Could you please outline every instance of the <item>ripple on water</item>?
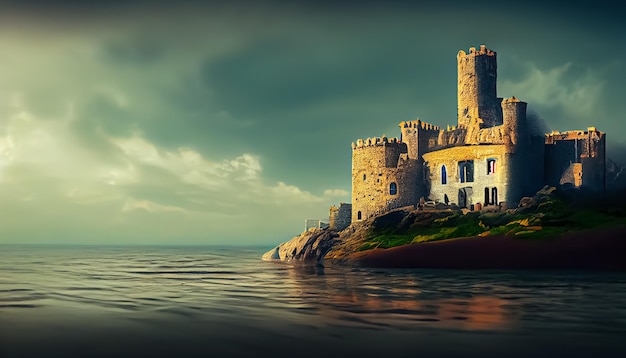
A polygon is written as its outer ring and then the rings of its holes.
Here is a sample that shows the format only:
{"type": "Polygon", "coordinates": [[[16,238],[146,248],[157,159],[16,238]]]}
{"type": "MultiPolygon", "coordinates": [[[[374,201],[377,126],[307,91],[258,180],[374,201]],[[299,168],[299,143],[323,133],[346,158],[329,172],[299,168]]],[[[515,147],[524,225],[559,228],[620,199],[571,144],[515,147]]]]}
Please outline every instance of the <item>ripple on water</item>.
{"type": "Polygon", "coordinates": [[[0,315],[4,312],[36,311],[51,308],[70,311],[80,308],[84,314],[100,311],[107,313],[158,315],[211,320],[216,314],[238,320],[256,319],[269,322],[282,321],[322,326],[343,325],[381,329],[414,329],[428,327],[473,331],[485,329],[504,331],[510,330],[579,332],[580,328],[626,333],[626,276],[617,274],[608,275],[549,272],[542,273],[435,270],[390,270],[347,267],[302,267],[264,262],[259,259],[262,253],[248,249],[225,249],[212,253],[213,248],[118,249],[56,251],[48,257],[43,250],[35,257],[0,252],[2,267],[0,282],[0,315]]]}

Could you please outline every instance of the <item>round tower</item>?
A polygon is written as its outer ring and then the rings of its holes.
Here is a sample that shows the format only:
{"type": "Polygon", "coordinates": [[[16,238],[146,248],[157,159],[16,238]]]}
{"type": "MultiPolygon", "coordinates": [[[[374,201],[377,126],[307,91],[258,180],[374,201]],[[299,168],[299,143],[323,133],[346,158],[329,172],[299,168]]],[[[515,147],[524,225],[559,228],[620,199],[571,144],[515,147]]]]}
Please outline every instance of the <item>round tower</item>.
{"type": "Polygon", "coordinates": [[[469,54],[462,50],[457,53],[458,77],[458,124],[461,128],[469,126],[473,118],[479,118],[483,120],[483,127],[490,127],[501,124],[499,116],[498,103],[496,92],[497,64],[496,59],[496,52],[490,50],[483,45],[477,50],[473,47],[469,49],[469,54]]]}
{"type": "Polygon", "coordinates": [[[416,180],[415,176],[417,172],[415,165],[410,165],[416,161],[407,159],[407,145],[396,138],[369,138],[365,140],[360,139],[352,145],[352,203],[351,210],[352,222],[361,221],[399,207],[415,204],[416,180]]]}
{"type": "Polygon", "coordinates": [[[521,101],[515,97],[510,97],[512,98],[503,99],[501,103],[503,116],[503,124],[506,132],[509,136],[511,145],[518,145],[529,138],[530,133],[528,133],[526,116],[527,104],[526,102],[521,101]]]}

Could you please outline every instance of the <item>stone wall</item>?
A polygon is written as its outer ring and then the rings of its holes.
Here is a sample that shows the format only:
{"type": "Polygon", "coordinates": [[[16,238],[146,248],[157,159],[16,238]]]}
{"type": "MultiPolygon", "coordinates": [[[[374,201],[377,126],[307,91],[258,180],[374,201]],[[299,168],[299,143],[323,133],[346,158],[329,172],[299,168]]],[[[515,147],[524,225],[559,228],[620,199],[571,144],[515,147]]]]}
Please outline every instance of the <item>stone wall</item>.
{"type": "Polygon", "coordinates": [[[574,174],[569,173],[572,163],[581,163],[582,179],[581,187],[594,191],[603,192],[606,187],[606,179],[605,138],[605,133],[598,131],[595,127],[590,127],[585,131],[577,131],[553,132],[545,135],[545,163],[546,183],[557,187],[562,181],[569,184],[568,177],[574,174]]]}
{"type": "Polygon", "coordinates": [[[360,221],[398,207],[416,204],[418,167],[417,160],[408,159],[407,146],[404,142],[384,139],[369,139],[365,141],[360,140],[353,144],[352,165],[352,222],[360,221]]]}
{"type": "Polygon", "coordinates": [[[329,225],[330,229],[336,231],[340,231],[346,228],[351,224],[352,209],[352,204],[340,203],[338,207],[334,206],[330,206],[329,225]]]}
{"type": "Polygon", "coordinates": [[[408,157],[411,159],[415,159],[420,160],[422,155],[437,148],[438,144],[438,138],[440,131],[440,127],[420,120],[411,121],[404,121],[399,124],[401,132],[401,141],[407,144],[408,150],[408,157]]]}
{"type": "Polygon", "coordinates": [[[497,199],[494,204],[509,200],[508,193],[509,157],[506,145],[482,145],[480,146],[462,146],[449,148],[429,153],[423,156],[428,170],[428,179],[430,183],[430,192],[429,199],[438,202],[445,203],[447,196],[448,204],[453,203],[461,206],[459,200],[460,190],[466,194],[465,207],[478,203],[485,205],[485,187],[489,190],[488,204],[493,201],[493,188],[496,188],[497,199]],[[459,163],[468,161],[473,162],[473,172],[472,181],[461,181],[461,172],[459,163]],[[442,181],[442,166],[445,166],[446,180],[442,181]],[[491,159],[495,162],[491,166],[491,171],[488,170],[491,159]]]}
{"type": "Polygon", "coordinates": [[[319,229],[325,228],[329,226],[328,223],[322,222],[321,220],[317,219],[306,219],[305,222],[304,232],[306,232],[309,230],[314,228],[319,229]]]}

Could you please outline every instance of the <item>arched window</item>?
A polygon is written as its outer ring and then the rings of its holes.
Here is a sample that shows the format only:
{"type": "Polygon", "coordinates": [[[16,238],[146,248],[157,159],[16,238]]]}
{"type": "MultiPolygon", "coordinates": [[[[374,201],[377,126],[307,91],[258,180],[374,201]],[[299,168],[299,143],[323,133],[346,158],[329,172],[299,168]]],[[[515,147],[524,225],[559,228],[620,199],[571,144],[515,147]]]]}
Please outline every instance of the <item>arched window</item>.
{"type": "Polygon", "coordinates": [[[490,189],[487,187],[485,187],[484,194],[484,205],[490,205],[490,189]]]}
{"type": "Polygon", "coordinates": [[[497,188],[495,187],[493,188],[492,189],[492,202],[494,205],[498,205],[498,199],[497,188]]]}
{"type": "Polygon", "coordinates": [[[363,181],[367,180],[366,179],[366,174],[363,174],[363,181]]]}
{"type": "Polygon", "coordinates": [[[395,182],[391,182],[389,188],[389,194],[392,195],[396,195],[397,193],[397,186],[395,182]]]}
{"type": "Polygon", "coordinates": [[[460,174],[459,172],[460,177],[460,181],[461,183],[468,182],[473,182],[473,160],[469,160],[467,161],[461,161],[458,163],[460,174]]]}
{"type": "Polygon", "coordinates": [[[357,220],[361,220],[362,219],[362,215],[361,211],[358,211],[357,214],[357,220]]]}
{"type": "Polygon", "coordinates": [[[444,165],[442,165],[441,170],[441,184],[443,185],[447,184],[447,173],[446,166],[444,165]]]}

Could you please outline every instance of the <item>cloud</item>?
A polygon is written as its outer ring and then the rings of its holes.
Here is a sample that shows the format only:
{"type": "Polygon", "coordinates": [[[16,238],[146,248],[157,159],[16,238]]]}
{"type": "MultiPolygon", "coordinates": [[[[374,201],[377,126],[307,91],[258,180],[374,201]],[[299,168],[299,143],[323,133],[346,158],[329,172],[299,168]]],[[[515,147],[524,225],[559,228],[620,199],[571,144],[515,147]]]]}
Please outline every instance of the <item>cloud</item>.
{"type": "Polygon", "coordinates": [[[350,194],[346,191],[341,189],[328,189],[323,192],[324,197],[345,197],[349,195],[350,194]]]}
{"type": "Polygon", "coordinates": [[[54,241],[92,243],[138,242],[149,243],[174,242],[197,243],[236,243],[271,242],[277,239],[270,236],[280,233],[289,236],[298,233],[303,218],[326,216],[331,200],[348,193],[335,189],[328,189],[320,196],[284,182],[266,183],[260,159],[252,153],[243,153],[232,158],[209,159],[190,147],[180,147],[173,150],[164,149],[137,132],[128,136],[112,136],[101,133],[101,139],[107,143],[105,151],[92,151],[77,137],[80,133],[73,124],[82,118],[40,119],[19,103],[5,117],[0,130],[0,190],[2,197],[0,209],[6,217],[0,228],[0,237],[7,242],[43,242],[54,241]],[[39,224],[29,228],[24,220],[39,224]]]}
{"type": "Polygon", "coordinates": [[[606,84],[604,79],[607,68],[581,68],[570,62],[551,68],[543,69],[532,63],[528,62],[521,65],[523,73],[518,80],[505,80],[501,82],[500,94],[508,97],[515,96],[527,102],[532,106],[536,107],[540,112],[544,110],[557,110],[564,115],[551,121],[558,124],[575,123],[579,125],[588,125],[590,120],[596,120],[597,115],[604,110],[603,98],[606,84]]]}

